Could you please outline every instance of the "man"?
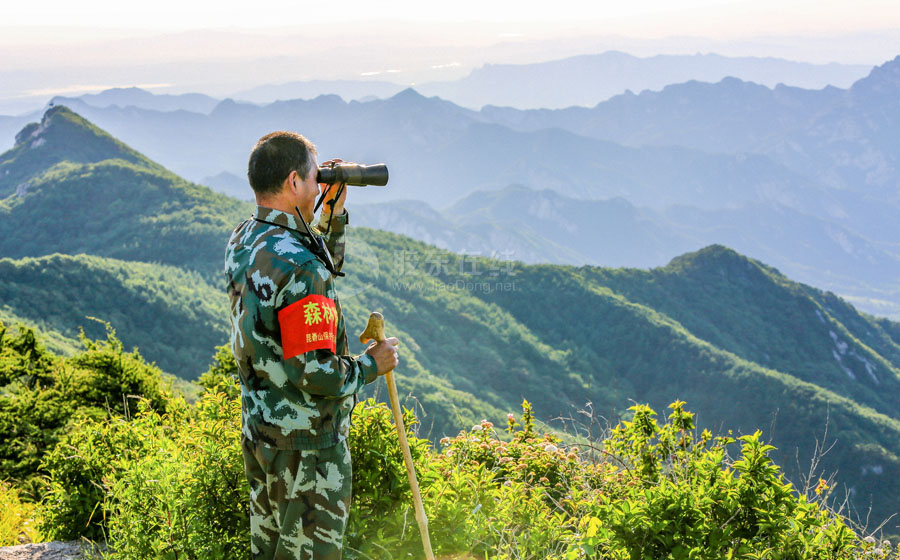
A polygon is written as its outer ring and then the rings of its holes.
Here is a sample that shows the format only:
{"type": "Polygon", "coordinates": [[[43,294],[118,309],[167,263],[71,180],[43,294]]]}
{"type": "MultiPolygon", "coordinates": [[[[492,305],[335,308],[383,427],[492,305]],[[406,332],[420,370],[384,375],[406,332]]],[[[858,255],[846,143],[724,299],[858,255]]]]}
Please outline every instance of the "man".
{"type": "Polygon", "coordinates": [[[317,167],[315,146],[300,134],[277,131],[261,138],[251,153],[247,174],[258,204],[254,216],[236,227],[226,247],[225,267],[231,299],[231,344],[239,370],[242,394],[242,449],[250,487],[251,549],[253,559],[339,559],[351,494],[351,468],[347,437],[356,394],[364,386],[398,365],[397,338],[371,345],[362,356],[348,356],[348,340],[333,277],[343,265],[346,192],[316,183],[317,167]],[[315,202],[321,188],[329,188],[318,229],[329,232],[325,240],[306,226],[313,221],[315,202]],[[335,256],[333,265],[326,249],[335,256]]]}

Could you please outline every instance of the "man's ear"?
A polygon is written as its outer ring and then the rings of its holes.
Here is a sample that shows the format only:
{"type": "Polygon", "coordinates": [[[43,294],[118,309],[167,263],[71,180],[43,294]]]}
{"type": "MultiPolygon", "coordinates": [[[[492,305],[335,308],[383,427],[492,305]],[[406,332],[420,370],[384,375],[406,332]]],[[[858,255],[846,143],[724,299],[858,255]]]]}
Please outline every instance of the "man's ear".
{"type": "Polygon", "coordinates": [[[296,170],[292,170],[288,176],[287,181],[292,192],[296,194],[297,188],[297,182],[300,178],[296,170]]]}

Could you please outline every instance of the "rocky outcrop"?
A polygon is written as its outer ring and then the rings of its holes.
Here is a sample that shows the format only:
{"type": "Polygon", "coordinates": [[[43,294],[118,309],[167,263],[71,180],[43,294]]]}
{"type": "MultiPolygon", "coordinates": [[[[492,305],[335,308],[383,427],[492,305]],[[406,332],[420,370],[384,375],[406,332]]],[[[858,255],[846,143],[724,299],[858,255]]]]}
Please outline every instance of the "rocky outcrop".
{"type": "Polygon", "coordinates": [[[87,560],[99,558],[99,554],[93,553],[91,543],[71,542],[56,542],[32,544],[26,544],[8,547],[0,547],[0,560],[87,560]]]}

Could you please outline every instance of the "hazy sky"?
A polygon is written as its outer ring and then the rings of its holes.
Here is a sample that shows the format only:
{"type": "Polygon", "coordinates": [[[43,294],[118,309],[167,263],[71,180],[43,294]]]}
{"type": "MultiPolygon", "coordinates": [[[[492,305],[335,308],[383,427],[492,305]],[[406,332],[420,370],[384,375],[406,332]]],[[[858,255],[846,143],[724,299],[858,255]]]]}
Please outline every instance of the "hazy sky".
{"type": "MultiPolygon", "coordinates": [[[[23,26],[59,26],[55,38],[61,40],[78,32],[77,27],[147,29],[172,31],[223,27],[264,28],[318,23],[333,23],[337,36],[346,21],[399,21],[422,22],[473,21],[503,23],[526,22],[551,24],[570,23],[593,27],[597,32],[649,37],[689,34],[716,38],[765,34],[829,33],[900,27],[900,2],[893,0],[599,0],[592,1],[576,0],[455,0],[451,2],[433,2],[418,0],[333,0],[326,2],[299,2],[288,0],[249,2],[230,0],[160,0],[138,4],[116,0],[42,0],[27,2],[10,2],[4,8],[4,20],[23,31],[23,26]]],[[[27,39],[27,33],[15,33],[16,37],[7,36],[5,41],[27,39]]]]}
{"type": "Polygon", "coordinates": [[[135,85],[159,92],[197,91],[222,97],[263,83],[282,83],[296,80],[377,79],[406,84],[454,80],[487,63],[531,63],[617,49],[634,55],[716,53],[731,56],[769,56],[816,63],[877,65],[900,54],[900,0],[540,0],[455,0],[447,3],[424,0],[334,0],[319,2],[280,0],[241,1],[231,0],[157,0],[140,4],[116,0],[41,0],[6,3],[0,23],[0,115],[34,109],[56,94],[75,94],[135,85]]]}

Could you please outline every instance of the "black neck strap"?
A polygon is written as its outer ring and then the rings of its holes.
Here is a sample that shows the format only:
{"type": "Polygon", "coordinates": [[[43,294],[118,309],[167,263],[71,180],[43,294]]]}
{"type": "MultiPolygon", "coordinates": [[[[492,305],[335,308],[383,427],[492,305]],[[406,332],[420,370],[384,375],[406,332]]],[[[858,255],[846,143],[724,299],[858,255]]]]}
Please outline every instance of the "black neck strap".
{"type": "Polygon", "coordinates": [[[342,278],[345,274],[336,270],[332,257],[327,247],[321,237],[315,235],[309,228],[298,209],[297,210],[299,221],[305,226],[305,232],[298,229],[291,228],[285,225],[261,219],[255,216],[252,218],[258,222],[293,231],[299,233],[309,241],[304,244],[325,266],[328,271],[334,276],[342,278]]]}

